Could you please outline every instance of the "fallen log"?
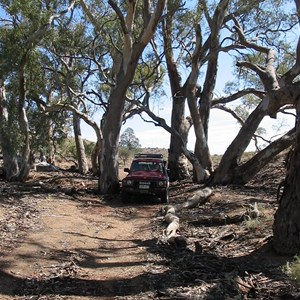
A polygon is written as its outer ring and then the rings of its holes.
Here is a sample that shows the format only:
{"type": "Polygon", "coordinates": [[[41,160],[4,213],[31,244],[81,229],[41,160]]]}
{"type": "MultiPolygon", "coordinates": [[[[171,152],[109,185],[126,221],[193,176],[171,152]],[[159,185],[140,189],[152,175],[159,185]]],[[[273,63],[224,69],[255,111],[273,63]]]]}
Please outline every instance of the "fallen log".
{"type": "Polygon", "coordinates": [[[164,220],[168,225],[166,231],[165,230],[166,240],[170,243],[172,243],[181,248],[185,248],[187,245],[187,241],[185,237],[180,234],[179,218],[176,214],[176,211],[184,209],[193,208],[200,204],[202,205],[208,201],[208,197],[212,194],[212,190],[208,188],[204,188],[203,190],[200,190],[194,193],[192,197],[191,197],[186,201],[182,204],[178,205],[177,207],[168,205],[163,208],[164,216],[164,220]]]}
{"type": "Polygon", "coordinates": [[[186,208],[195,208],[196,206],[205,204],[208,200],[209,196],[212,194],[212,190],[209,188],[204,188],[203,190],[199,190],[194,193],[192,197],[191,197],[181,205],[181,209],[186,208]]]}

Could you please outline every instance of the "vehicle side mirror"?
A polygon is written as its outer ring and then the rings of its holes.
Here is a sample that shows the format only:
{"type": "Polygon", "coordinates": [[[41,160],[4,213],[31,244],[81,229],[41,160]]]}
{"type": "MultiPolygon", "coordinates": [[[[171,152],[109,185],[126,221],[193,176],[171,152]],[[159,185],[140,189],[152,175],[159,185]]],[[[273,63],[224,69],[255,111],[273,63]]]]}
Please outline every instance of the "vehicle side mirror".
{"type": "Polygon", "coordinates": [[[124,172],[128,172],[129,174],[130,170],[129,168],[128,168],[124,168],[124,172]]]}

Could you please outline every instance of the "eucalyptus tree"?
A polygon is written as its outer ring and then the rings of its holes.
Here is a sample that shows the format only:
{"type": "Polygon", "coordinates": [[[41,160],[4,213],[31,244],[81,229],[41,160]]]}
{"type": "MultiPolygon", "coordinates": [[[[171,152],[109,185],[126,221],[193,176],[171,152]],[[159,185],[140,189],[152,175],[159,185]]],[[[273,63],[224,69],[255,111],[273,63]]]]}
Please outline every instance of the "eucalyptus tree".
{"type": "MultiPolygon", "coordinates": [[[[194,130],[196,138],[195,150],[195,154],[202,167],[212,172],[213,167],[207,142],[210,111],[212,107],[212,100],[218,74],[218,63],[220,51],[230,51],[230,48],[222,48],[222,42],[227,39],[226,25],[232,18],[233,15],[242,15],[250,12],[245,7],[248,5],[243,3],[232,5],[233,1],[222,1],[216,2],[198,1],[193,10],[176,1],[170,1],[168,7],[168,13],[163,26],[165,54],[173,100],[172,121],[172,128],[176,128],[186,143],[189,130],[192,124],[194,125],[194,130]],[[190,116],[186,117],[184,110],[186,99],[189,106],[190,116]],[[189,70],[186,76],[180,75],[188,69],[189,70]],[[202,70],[204,79],[202,80],[199,75],[202,70]],[[203,80],[203,89],[199,86],[203,80]],[[182,78],[185,78],[185,82],[181,82],[182,78]],[[196,99],[199,101],[197,106],[196,99]]],[[[181,172],[185,174],[182,154],[177,146],[178,142],[175,135],[171,135],[169,164],[171,167],[171,173],[174,180],[178,179],[182,176],[181,172]]],[[[253,2],[251,7],[257,6],[257,2],[253,2]]],[[[196,181],[200,181],[205,178],[195,178],[196,181]]],[[[237,44],[236,48],[240,48],[237,44]]]]}
{"type": "MultiPolygon", "coordinates": [[[[12,111],[5,109],[6,115],[2,114],[1,118],[5,121],[3,125],[12,125],[7,120],[16,118],[14,123],[19,130],[19,138],[20,144],[12,149],[3,149],[9,145],[12,145],[17,136],[2,134],[1,138],[3,154],[10,152],[10,155],[4,155],[4,163],[8,176],[8,180],[26,180],[30,167],[30,134],[29,125],[26,112],[26,101],[28,100],[29,88],[28,78],[33,67],[37,53],[37,46],[41,43],[42,39],[46,36],[54,21],[63,15],[68,13],[74,7],[74,1],[69,2],[65,5],[64,1],[54,1],[51,3],[42,3],[34,1],[15,1],[11,4],[10,1],[2,1],[1,4],[3,18],[1,29],[2,42],[1,47],[1,64],[6,65],[1,71],[1,76],[3,84],[7,87],[15,86],[10,91],[9,98],[7,95],[5,100],[2,99],[1,104],[9,100],[12,107],[12,111]],[[7,115],[13,111],[16,113],[14,117],[7,115]],[[7,170],[15,170],[12,172],[7,170]],[[17,162],[17,155],[19,158],[17,162]]],[[[10,106],[5,104],[6,107],[10,106]]]]}
{"type": "MultiPolygon", "coordinates": [[[[300,68],[300,36],[298,33],[298,44],[295,48],[294,65],[280,77],[278,86],[268,94],[269,99],[268,110],[269,114],[273,117],[275,117],[281,107],[290,104],[294,106],[296,110],[297,119],[296,120],[296,136],[294,145],[291,151],[288,163],[288,168],[284,186],[283,194],[280,200],[278,210],[276,211],[273,229],[274,236],[273,245],[278,252],[291,255],[299,254],[300,250],[300,234],[299,230],[300,226],[300,193],[299,186],[300,176],[299,172],[300,168],[300,124],[299,120],[300,108],[300,84],[299,80],[300,68]]],[[[300,20],[300,0],[294,0],[296,8],[295,15],[297,19],[297,32],[299,32],[300,20]]]]}
{"type": "Polygon", "coordinates": [[[108,92],[107,109],[104,114],[102,120],[102,125],[103,141],[101,151],[99,188],[102,193],[116,192],[119,188],[117,153],[120,132],[125,110],[126,99],[131,97],[126,93],[135,76],[138,65],[144,50],[153,37],[155,30],[165,8],[166,0],[158,0],[156,3],[147,1],[135,1],[133,0],[120,4],[116,1],[108,0],[108,6],[102,3],[104,8],[99,11],[96,3],[81,0],[80,3],[86,15],[94,26],[95,34],[108,36],[108,41],[111,47],[106,61],[110,63],[110,75],[107,79],[108,92]],[[96,17],[104,11],[113,11],[114,21],[117,19],[118,29],[111,33],[111,25],[112,19],[108,20],[103,26],[99,26],[98,17],[96,17]]]}
{"type": "Polygon", "coordinates": [[[120,142],[119,143],[120,147],[128,148],[130,150],[141,148],[141,146],[139,142],[139,139],[135,136],[134,131],[132,128],[128,128],[121,134],[120,138],[120,142]]]}
{"type": "MultiPolygon", "coordinates": [[[[213,167],[207,142],[207,135],[208,119],[210,108],[209,103],[215,85],[219,48],[219,35],[224,22],[229,2],[228,0],[222,0],[209,10],[206,1],[199,1],[195,6],[194,12],[185,7],[185,3],[176,1],[170,1],[168,5],[168,12],[163,24],[164,48],[173,100],[172,121],[172,126],[180,135],[186,145],[190,127],[193,123],[196,138],[195,155],[202,167],[212,172],[213,167]],[[202,94],[198,84],[199,79],[200,69],[208,62],[204,87],[202,94]],[[203,26],[205,18],[209,26],[209,34],[203,33],[203,26]],[[190,117],[185,117],[185,107],[186,99],[190,113],[190,117]],[[186,72],[187,67],[189,71],[183,84],[181,81],[183,77],[179,73],[186,72]],[[200,96],[201,103],[200,110],[195,100],[200,96]],[[185,68],[179,66],[183,63],[185,68]]],[[[182,155],[183,153],[178,146],[181,142],[175,135],[171,135],[169,163],[171,170],[171,179],[175,180],[188,176],[182,155]]],[[[196,181],[200,181],[204,179],[195,177],[196,181]]]]}
{"type": "Polygon", "coordinates": [[[37,100],[43,111],[69,111],[72,113],[74,138],[76,143],[79,171],[84,174],[88,172],[88,164],[85,152],[83,140],[81,133],[80,123],[84,115],[87,120],[92,118],[90,113],[91,109],[84,95],[86,85],[90,83],[90,78],[93,74],[90,70],[90,61],[84,58],[89,49],[90,40],[86,33],[86,26],[82,22],[78,22],[75,17],[71,18],[61,18],[52,35],[51,43],[45,43],[45,55],[47,55],[48,63],[42,66],[53,84],[51,88],[52,92],[45,103],[42,98],[46,97],[41,97],[37,100]]]}
{"type": "MultiPolygon", "coordinates": [[[[73,116],[73,125],[75,139],[78,140],[76,144],[78,152],[78,164],[82,172],[85,173],[87,169],[87,164],[84,158],[84,146],[81,137],[80,121],[85,121],[95,132],[97,140],[91,159],[93,172],[95,175],[99,173],[99,154],[102,141],[101,122],[93,120],[93,114],[98,113],[105,112],[107,107],[106,95],[107,93],[107,88],[105,84],[105,73],[98,67],[101,65],[107,49],[101,36],[94,36],[90,32],[89,23],[84,20],[77,20],[73,19],[71,23],[66,20],[60,21],[59,28],[53,34],[53,39],[45,46],[46,58],[43,67],[51,83],[49,97],[43,94],[35,99],[41,109],[45,114],[63,111],[70,112],[73,116]]],[[[79,10],[78,15],[82,14],[79,10]]]]}
{"type": "MultiPolygon", "coordinates": [[[[209,157],[209,151],[207,144],[210,113],[211,108],[216,108],[224,110],[234,116],[242,126],[239,137],[232,142],[214,176],[213,183],[227,182],[226,178],[237,180],[241,183],[245,183],[276,153],[280,152],[291,144],[294,136],[292,131],[288,132],[286,136],[276,141],[258,156],[239,169],[235,168],[252,138],[256,138],[262,118],[255,113],[246,115],[244,120],[226,104],[240,99],[253,98],[257,99],[253,106],[256,110],[260,110],[258,105],[264,93],[261,83],[252,75],[252,80],[257,84],[255,88],[244,85],[241,89],[234,91],[233,87],[238,87],[238,84],[232,86],[227,95],[218,99],[213,97],[217,78],[222,76],[222,70],[219,71],[220,52],[232,54],[236,53],[250,58],[250,53],[245,52],[247,46],[244,42],[246,38],[242,39],[241,28],[245,29],[247,37],[262,40],[261,35],[265,31],[269,34],[273,32],[272,41],[279,47],[282,43],[281,37],[283,32],[289,31],[292,20],[288,11],[284,11],[284,1],[278,1],[275,6],[272,1],[254,1],[250,2],[240,1],[221,1],[217,2],[199,1],[196,6],[198,14],[190,14],[188,20],[194,20],[193,26],[189,27],[186,20],[180,18],[186,8],[181,2],[169,2],[167,18],[163,25],[165,53],[173,99],[172,126],[180,132],[180,136],[185,139],[190,126],[190,119],[194,126],[196,138],[195,153],[197,158],[203,167],[211,171],[213,170],[209,157]],[[188,100],[191,118],[185,118],[184,107],[185,99],[188,100]],[[186,73],[186,69],[179,67],[181,59],[190,70],[186,77],[182,76],[182,68],[186,73]],[[201,70],[203,75],[203,80],[198,76],[201,70]],[[272,14],[275,8],[278,14],[272,14]],[[182,78],[186,78],[185,82],[181,83],[182,78]],[[195,103],[198,98],[198,109],[195,103]],[[240,21],[243,26],[238,26],[240,21]],[[265,30],[270,27],[270,32],[265,30]],[[202,89],[197,87],[203,85],[202,89]],[[190,39],[194,43],[189,43],[190,39]],[[186,41],[183,37],[187,37],[186,41]]],[[[178,171],[182,165],[179,160],[180,152],[176,146],[175,135],[171,136],[171,145],[170,149],[171,157],[170,166],[180,166],[172,175],[180,178],[178,171]]],[[[237,81],[241,83],[249,80],[249,71],[245,81],[240,80],[243,71],[239,71],[237,81]]],[[[237,62],[237,66],[244,67],[243,63],[237,62]]],[[[262,60],[261,55],[256,59],[262,60]]],[[[261,116],[265,116],[266,111],[261,116]]]]}
{"type": "Polygon", "coordinates": [[[279,89],[284,81],[285,73],[287,72],[286,55],[290,56],[291,50],[282,46],[287,44],[284,40],[286,37],[286,31],[290,33],[295,25],[295,14],[291,14],[284,5],[284,2],[278,1],[275,6],[273,2],[264,1],[263,6],[266,9],[259,11],[254,15],[249,14],[246,20],[243,18],[233,17],[233,25],[229,27],[232,32],[232,44],[226,46],[231,47],[238,47],[241,49],[236,59],[236,65],[240,69],[239,76],[244,88],[226,97],[212,102],[215,104],[225,104],[250,94],[257,98],[258,103],[243,123],[240,130],[225,152],[213,178],[213,184],[227,184],[231,183],[240,184],[244,184],[250,180],[257,172],[277,154],[292,144],[296,135],[292,129],[281,138],[273,142],[246,163],[241,164],[241,158],[263,119],[267,114],[267,110],[273,91],[279,89]],[[254,28],[248,23],[251,17],[256,19],[257,28],[254,28]],[[247,86],[247,76],[252,79],[249,84],[252,86],[247,86]],[[276,57],[276,50],[284,54],[276,57]],[[276,10],[276,15],[269,12],[276,10]],[[252,80],[255,75],[257,80],[252,80]]]}
{"type": "Polygon", "coordinates": [[[170,143],[168,157],[168,167],[170,170],[170,180],[173,181],[185,179],[190,177],[186,158],[181,147],[182,141],[186,148],[188,139],[188,134],[192,124],[192,119],[186,116],[186,99],[181,75],[179,70],[180,64],[180,59],[185,49],[178,51],[178,47],[183,44],[178,38],[184,33],[185,37],[193,41],[193,30],[194,24],[189,24],[189,22],[193,22],[194,17],[191,10],[187,10],[184,6],[183,1],[170,1],[168,1],[166,17],[162,21],[162,29],[164,53],[165,56],[168,73],[172,98],[172,103],[171,126],[180,135],[171,134],[170,139],[170,143]],[[179,53],[178,58],[174,57],[177,50],[179,53]]]}

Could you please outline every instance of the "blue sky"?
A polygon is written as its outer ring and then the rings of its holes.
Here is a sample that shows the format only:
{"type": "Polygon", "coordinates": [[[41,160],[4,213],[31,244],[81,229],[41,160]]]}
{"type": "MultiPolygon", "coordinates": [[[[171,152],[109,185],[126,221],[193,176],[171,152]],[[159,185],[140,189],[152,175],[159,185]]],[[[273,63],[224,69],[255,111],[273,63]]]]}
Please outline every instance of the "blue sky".
{"type": "MultiPolygon", "coordinates": [[[[212,109],[210,118],[208,142],[211,154],[223,154],[238,132],[240,128],[236,121],[227,113],[216,109],[212,109]]],[[[169,148],[170,137],[168,132],[161,128],[153,125],[152,123],[146,123],[138,116],[136,116],[126,122],[122,129],[121,133],[128,127],[132,128],[139,139],[142,147],[150,147],[169,148]]],[[[266,129],[268,133],[263,137],[267,139],[276,135],[284,133],[294,126],[294,118],[279,114],[276,120],[266,116],[260,126],[266,129]],[[281,129],[278,131],[278,126],[281,129]]],[[[218,96],[222,95],[226,82],[233,79],[232,73],[234,66],[232,59],[228,54],[221,54],[216,87],[215,92],[218,96]]],[[[154,112],[165,119],[169,126],[172,106],[170,92],[168,84],[166,84],[165,92],[167,96],[160,100],[159,105],[154,107],[154,112]]],[[[93,141],[97,140],[94,133],[83,121],[82,126],[83,137],[93,141]]],[[[194,150],[195,137],[193,129],[191,127],[189,138],[188,149],[194,150]]],[[[251,151],[255,150],[253,142],[246,150],[251,151]]],[[[199,78],[200,85],[203,78],[199,78]]],[[[296,40],[298,35],[297,31],[297,37],[292,37],[296,40]]],[[[188,74],[181,74],[183,77],[188,74]]],[[[188,3],[194,3],[193,1],[188,3]]]]}
{"type": "MultiPolygon", "coordinates": [[[[209,131],[209,137],[208,142],[211,154],[223,154],[237,134],[240,128],[236,121],[226,112],[216,109],[212,109],[211,113],[209,131]]],[[[129,127],[134,130],[135,135],[139,140],[142,147],[161,148],[169,148],[170,136],[168,132],[161,128],[151,123],[144,122],[139,116],[135,116],[123,125],[121,133],[129,127]]],[[[266,116],[261,125],[263,127],[267,130],[267,135],[263,136],[266,138],[270,138],[276,134],[288,131],[294,125],[294,119],[278,113],[277,119],[271,119],[270,117],[266,116]],[[277,127],[280,127],[279,132],[277,127]]],[[[171,105],[171,100],[164,99],[164,103],[161,103],[159,112],[159,116],[166,119],[168,125],[170,125],[171,105]]],[[[84,138],[92,141],[96,141],[96,137],[92,128],[82,122],[82,133],[84,138]]],[[[193,150],[194,148],[195,140],[193,128],[191,128],[189,138],[188,149],[193,150]]],[[[246,150],[251,151],[255,150],[253,142],[246,150]]],[[[155,112],[156,114],[158,111],[158,107],[155,112]]]]}
{"type": "MultiPolygon", "coordinates": [[[[211,154],[223,154],[226,150],[239,131],[240,127],[230,114],[217,109],[212,109],[210,118],[208,142],[211,154]]],[[[136,116],[126,122],[123,126],[121,132],[130,127],[134,130],[135,135],[139,140],[142,147],[161,148],[169,148],[170,136],[168,132],[152,123],[145,122],[138,116],[136,116]]],[[[266,116],[260,126],[267,130],[267,134],[263,138],[269,138],[279,133],[284,133],[290,129],[294,123],[294,119],[285,115],[279,114],[276,120],[266,116]],[[281,125],[280,131],[278,132],[278,126],[281,125]]],[[[228,80],[232,79],[232,73],[233,63],[229,55],[222,57],[222,62],[219,68],[217,83],[215,91],[218,95],[222,95],[225,84],[228,80]]],[[[169,126],[172,106],[170,91],[167,84],[165,90],[166,95],[164,98],[160,99],[159,106],[157,101],[153,108],[154,113],[165,119],[169,126]]],[[[96,141],[96,136],[93,129],[84,123],[82,121],[82,134],[84,138],[92,141],[96,141]]],[[[193,151],[195,142],[195,137],[193,128],[191,128],[189,138],[188,149],[193,151]]],[[[248,148],[247,151],[254,151],[255,149],[253,142],[248,148]]],[[[146,115],[142,116],[149,120],[146,115]]]]}

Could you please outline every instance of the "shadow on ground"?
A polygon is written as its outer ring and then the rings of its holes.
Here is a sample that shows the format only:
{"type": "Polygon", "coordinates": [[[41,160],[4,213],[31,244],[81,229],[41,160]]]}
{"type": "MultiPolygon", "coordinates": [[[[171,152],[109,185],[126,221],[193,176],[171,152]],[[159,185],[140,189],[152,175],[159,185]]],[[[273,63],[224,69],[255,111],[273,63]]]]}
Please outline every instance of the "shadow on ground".
{"type": "MultiPolygon", "coordinates": [[[[157,239],[144,241],[132,240],[137,247],[146,247],[148,252],[165,258],[158,265],[154,265],[152,269],[139,276],[121,280],[92,280],[81,278],[75,274],[61,275],[43,279],[21,278],[16,275],[7,274],[4,270],[7,266],[1,266],[0,277],[0,291],[1,295],[28,296],[56,295],[63,296],[124,297],[132,297],[143,294],[151,294],[151,297],[167,299],[174,299],[180,297],[184,299],[217,299],[239,299],[235,297],[244,297],[244,299],[296,299],[297,291],[292,289],[289,285],[283,286],[276,285],[272,292],[265,286],[284,280],[285,276],[281,270],[281,266],[285,265],[289,258],[279,257],[272,250],[269,242],[259,249],[246,256],[231,258],[217,256],[211,253],[196,253],[186,249],[175,249],[169,245],[158,244],[157,239]],[[8,285],[15,288],[7,290],[8,285]],[[252,278],[251,285],[247,279],[252,278]],[[188,291],[183,287],[189,287],[188,291]],[[159,272],[160,268],[165,271],[159,272]]],[[[95,264],[95,257],[89,255],[85,249],[74,249],[85,259],[75,263],[80,267],[92,266],[101,272],[102,264],[95,264]]],[[[69,254],[52,250],[52,255],[56,260],[69,254]]],[[[125,268],[132,266],[128,263],[121,266],[125,268]]]]}

